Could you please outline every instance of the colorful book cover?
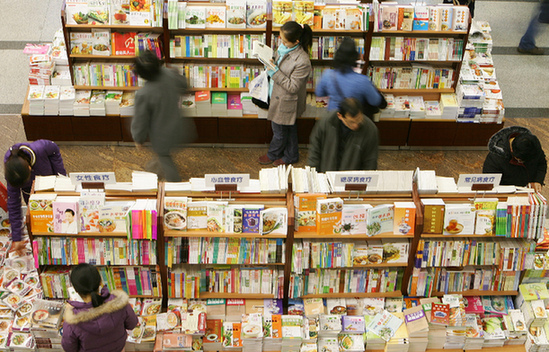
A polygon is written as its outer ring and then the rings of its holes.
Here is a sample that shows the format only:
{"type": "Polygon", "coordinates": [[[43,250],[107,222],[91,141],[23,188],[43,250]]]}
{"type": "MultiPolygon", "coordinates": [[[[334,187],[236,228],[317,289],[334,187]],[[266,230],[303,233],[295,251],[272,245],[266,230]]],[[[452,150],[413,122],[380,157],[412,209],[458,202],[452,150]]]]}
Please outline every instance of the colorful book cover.
{"type": "Polygon", "coordinates": [[[267,4],[266,0],[248,0],[246,3],[246,8],[247,28],[265,28],[267,21],[267,4]]]}
{"type": "Polygon", "coordinates": [[[474,234],[475,210],[470,203],[463,203],[461,204],[446,204],[445,208],[444,225],[444,235],[470,234],[474,234]]]}
{"type": "Polygon", "coordinates": [[[207,203],[207,230],[210,232],[225,232],[225,213],[228,203],[226,202],[215,202],[211,201],[207,203]]]}
{"type": "Polygon", "coordinates": [[[384,233],[393,233],[394,206],[391,204],[385,204],[383,205],[378,205],[373,208],[368,210],[367,224],[368,232],[368,236],[373,236],[378,235],[384,233]]]}
{"type": "Polygon", "coordinates": [[[30,215],[32,232],[46,232],[53,233],[54,231],[53,202],[57,196],[55,193],[34,193],[29,198],[29,211],[30,215]]]}
{"type": "Polygon", "coordinates": [[[53,210],[54,232],[59,233],[74,234],[78,234],[80,227],[78,215],[78,197],[58,196],[52,203],[53,210]]]}
{"type": "Polygon", "coordinates": [[[151,21],[152,17],[151,10],[151,0],[140,0],[138,1],[130,1],[130,12],[129,19],[130,25],[141,26],[151,26],[151,21]]]}
{"type": "Polygon", "coordinates": [[[414,13],[414,17],[412,29],[415,31],[424,31],[428,30],[429,18],[429,7],[425,6],[416,5],[415,8],[414,13]]]}
{"type": "Polygon", "coordinates": [[[262,209],[263,211],[263,206],[254,206],[246,205],[243,209],[242,213],[243,221],[242,220],[243,225],[242,232],[245,233],[259,233],[260,227],[259,229],[260,221],[260,213],[262,209]]]}
{"type": "Polygon", "coordinates": [[[372,319],[367,328],[368,331],[371,331],[386,341],[388,341],[394,336],[396,332],[404,321],[400,319],[386,310],[382,311],[384,312],[379,313],[372,319]]]}
{"type": "Polygon", "coordinates": [[[465,308],[465,312],[469,314],[483,314],[484,312],[484,308],[482,303],[482,299],[478,296],[470,296],[468,297],[464,297],[465,308]]]}
{"type": "Polygon", "coordinates": [[[130,5],[130,0],[110,0],[111,5],[110,14],[111,18],[109,23],[116,25],[129,25],[130,5]]]}
{"type": "Polygon", "coordinates": [[[453,6],[441,6],[440,9],[440,30],[443,31],[447,31],[451,30],[453,22],[453,6]]]}
{"type": "Polygon", "coordinates": [[[372,206],[368,204],[344,204],[342,212],[342,227],[341,234],[346,235],[366,235],[368,231],[367,230],[367,215],[368,209],[372,209],[372,206]]]}
{"type": "Polygon", "coordinates": [[[317,199],[317,209],[316,213],[317,219],[317,234],[322,235],[332,235],[341,233],[341,221],[343,204],[343,200],[340,198],[333,198],[329,199],[317,199]]]}
{"type": "Polygon", "coordinates": [[[89,193],[87,194],[82,194],[79,199],[79,206],[78,208],[79,212],[78,216],[80,219],[80,232],[99,232],[98,222],[99,218],[99,213],[100,209],[104,206],[105,200],[105,193],[89,193]]]}
{"type": "Polygon", "coordinates": [[[164,224],[168,229],[181,230],[186,230],[187,226],[187,209],[188,197],[164,197],[164,224]]]}
{"type": "Polygon", "coordinates": [[[226,8],[227,28],[246,28],[246,3],[240,0],[226,0],[226,8]]]}
{"type": "Polygon", "coordinates": [[[109,2],[106,0],[88,0],[88,24],[95,25],[109,25],[109,2]]]}
{"type": "Polygon", "coordinates": [[[431,308],[431,323],[434,324],[447,325],[449,324],[450,314],[449,316],[450,312],[449,304],[436,303],[432,303],[431,308]]]}
{"type": "Polygon", "coordinates": [[[429,9],[429,20],[428,29],[432,31],[440,31],[441,29],[441,8],[437,6],[430,6],[429,9]]]}
{"type": "Polygon", "coordinates": [[[84,24],[88,25],[88,4],[87,0],[72,0],[66,2],[65,11],[65,16],[67,24],[72,25],[84,24]]]}
{"type": "Polygon", "coordinates": [[[293,1],[293,17],[296,22],[302,25],[306,24],[313,27],[314,21],[314,1],[293,1]]]}
{"type": "Polygon", "coordinates": [[[381,5],[382,17],[382,25],[383,31],[392,30],[397,30],[398,18],[398,6],[385,5],[381,5]]]}
{"type": "Polygon", "coordinates": [[[99,214],[98,226],[99,232],[126,232],[126,216],[129,210],[135,202],[133,201],[106,201],[105,204],[100,211],[99,214]]]}
{"type": "Polygon", "coordinates": [[[326,195],[322,194],[312,194],[303,193],[294,195],[295,216],[296,222],[295,220],[296,231],[301,232],[314,232],[317,230],[316,223],[316,205],[318,199],[326,199],[326,195]]]}
{"type": "Polygon", "coordinates": [[[273,0],[272,5],[273,27],[281,27],[285,23],[292,20],[292,16],[293,6],[292,1],[284,0],[273,0]]]}
{"type": "Polygon", "coordinates": [[[207,230],[207,201],[192,201],[187,203],[187,230],[207,230]]]}
{"type": "Polygon", "coordinates": [[[394,212],[393,233],[400,235],[413,235],[415,232],[415,226],[416,208],[414,202],[394,202],[394,212]]]}
{"type": "Polygon", "coordinates": [[[270,209],[260,210],[260,223],[259,227],[261,235],[275,234],[287,235],[288,222],[287,218],[288,216],[288,212],[287,208],[268,208],[270,209]]]}
{"type": "Polygon", "coordinates": [[[450,28],[454,31],[467,31],[469,23],[469,8],[465,6],[454,6],[453,9],[453,15],[452,28],[450,28]]]}
{"type": "Polygon", "coordinates": [[[226,28],[226,6],[206,6],[206,18],[205,22],[206,28],[226,28]]]}
{"type": "Polygon", "coordinates": [[[444,225],[444,221],[445,205],[444,200],[440,198],[434,198],[432,199],[423,199],[421,200],[423,208],[424,218],[423,232],[431,234],[442,234],[444,225]]]}

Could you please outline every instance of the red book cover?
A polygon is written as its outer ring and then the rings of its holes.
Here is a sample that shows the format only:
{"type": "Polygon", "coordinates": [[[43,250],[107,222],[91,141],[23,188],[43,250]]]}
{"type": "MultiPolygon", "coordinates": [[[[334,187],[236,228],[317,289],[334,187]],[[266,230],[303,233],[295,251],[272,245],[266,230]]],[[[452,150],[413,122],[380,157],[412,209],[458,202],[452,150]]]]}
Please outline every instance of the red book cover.
{"type": "Polygon", "coordinates": [[[448,325],[449,323],[449,304],[432,303],[431,318],[431,323],[435,324],[448,325]]]}

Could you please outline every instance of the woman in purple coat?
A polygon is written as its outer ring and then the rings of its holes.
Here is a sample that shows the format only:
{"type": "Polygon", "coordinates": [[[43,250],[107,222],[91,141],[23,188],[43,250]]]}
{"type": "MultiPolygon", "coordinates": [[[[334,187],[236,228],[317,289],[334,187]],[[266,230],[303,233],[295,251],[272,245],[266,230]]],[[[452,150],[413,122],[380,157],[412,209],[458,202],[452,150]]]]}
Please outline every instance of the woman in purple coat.
{"type": "Polygon", "coordinates": [[[138,323],[138,319],[128,302],[128,296],[124,291],[116,290],[110,293],[105,285],[100,292],[101,277],[96,267],[86,263],[77,265],[71,272],[70,279],[73,287],[80,296],[84,302],[68,301],[64,316],[62,346],[65,352],[119,352],[124,350],[127,337],[127,331],[135,328],[138,323]]]}
{"type": "Polygon", "coordinates": [[[36,175],[42,176],[55,175],[59,174],[66,175],[66,173],[59,148],[55,143],[49,140],[38,140],[31,143],[19,143],[12,146],[5,154],[4,162],[5,178],[7,182],[8,199],[7,203],[13,243],[11,250],[16,252],[22,256],[26,243],[20,242],[24,225],[21,208],[21,191],[23,194],[23,199],[27,204],[30,194],[32,185],[36,175]]]}

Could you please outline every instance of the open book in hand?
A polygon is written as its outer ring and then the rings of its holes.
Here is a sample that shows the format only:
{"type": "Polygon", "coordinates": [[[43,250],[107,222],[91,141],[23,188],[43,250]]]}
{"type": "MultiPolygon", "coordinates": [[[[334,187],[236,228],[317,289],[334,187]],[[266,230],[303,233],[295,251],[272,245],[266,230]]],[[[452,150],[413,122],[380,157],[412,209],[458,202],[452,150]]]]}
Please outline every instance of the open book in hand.
{"type": "Polygon", "coordinates": [[[253,41],[253,47],[252,56],[257,58],[261,62],[270,70],[274,70],[277,68],[272,61],[273,55],[273,51],[270,47],[265,44],[258,41],[253,41]]]}

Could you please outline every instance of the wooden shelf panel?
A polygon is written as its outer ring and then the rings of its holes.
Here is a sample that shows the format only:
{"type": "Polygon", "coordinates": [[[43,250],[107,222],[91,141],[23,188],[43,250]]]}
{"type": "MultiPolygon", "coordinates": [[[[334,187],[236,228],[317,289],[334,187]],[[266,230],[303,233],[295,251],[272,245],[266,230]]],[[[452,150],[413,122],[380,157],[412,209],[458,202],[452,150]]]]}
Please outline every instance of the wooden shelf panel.
{"type": "Polygon", "coordinates": [[[310,238],[319,239],[378,239],[385,239],[408,238],[413,238],[413,235],[397,235],[390,233],[385,233],[378,235],[373,236],[361,235],[319,235],[314,232],[310,232],[306,233],[294,232],[294,238],[305,239],[312,239],[310,238]]]}
{"type": "Polygon", "coordinates": [[[198,299],[216,298],[239,299],[273,299],[275,295],[271,294],[253,294],[231,293],[227,293],[207,292],[200,292],[198,299]]]}
{"type": "Polygon", "coordinates": [[[399,297],[403,296],[402,292],[399,290],[391,292],[360,293],[338,293],[316,294],[311,294],[302,296],[301,298],[375,298],[386,297],[384,298],[393,297],[399,297]]]}
{"type": "Polygon", "coordinates": [[[76,85],[73,87],[77,90],[115,90],[130,91],[134,91],[138,90],[143,87],[137,86],[126,86],[122,87],[106,86],[92,86],[76,85]]]}
{"type": "Polygon", "coordinates": [[[257,233],[241,233],[237,234],[233,233],[223,233],[204,231],[185,231],[169,230],[165,230],[164,233],[165,237],[206,237],[241,238],[266,238],[271,239],[282,238],[286,238],[286,235],[261,235],[257,233]]]}
{"type": "MultiPolygon", "coordinates": [[[[516,291],[493,291],[471,290],[467,290],[469,291],[455,292],[448,292],[448,294],[460,294],[464,296],[514,296],[518,294],[518,292],[516,291]]],[[[442,292],[433,292],[431,296],[442,296],[446,293],[442,292]]]]}

